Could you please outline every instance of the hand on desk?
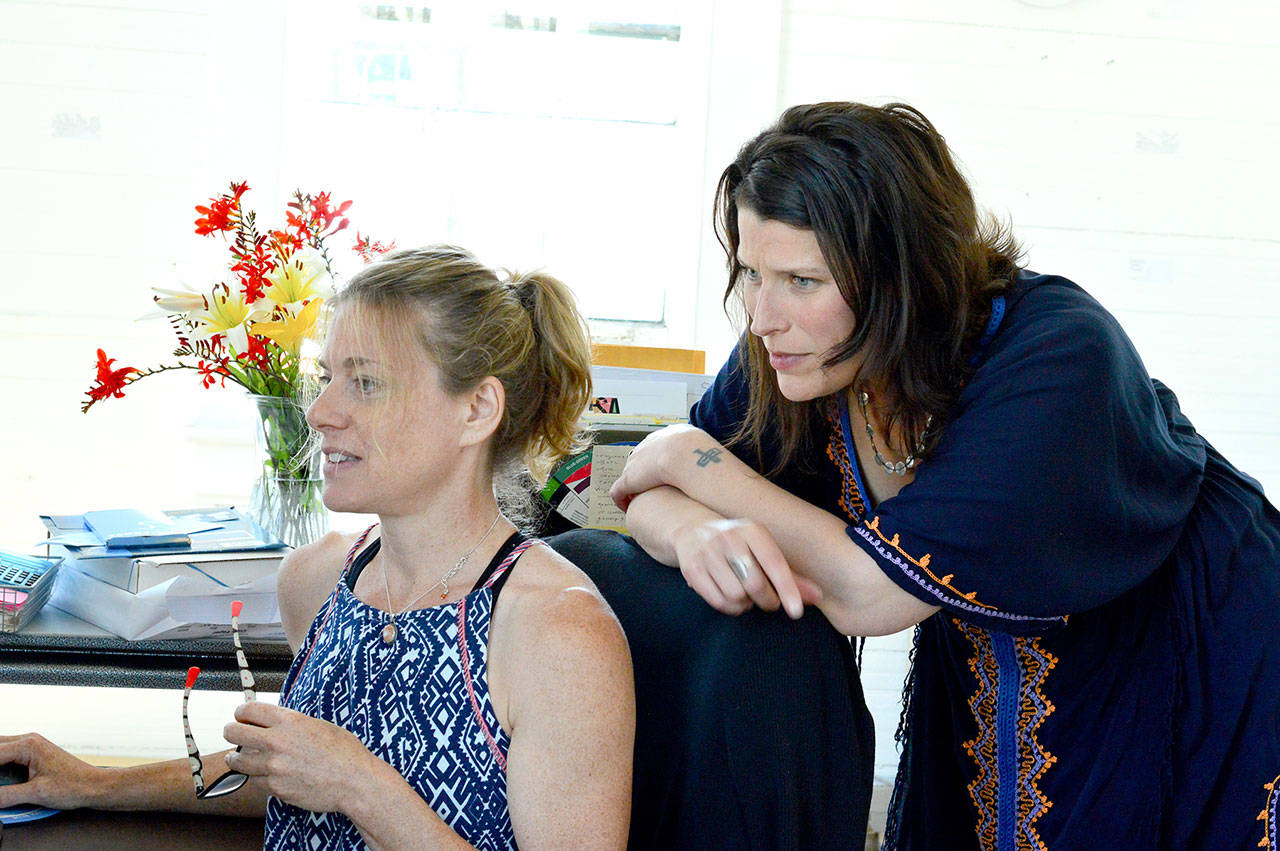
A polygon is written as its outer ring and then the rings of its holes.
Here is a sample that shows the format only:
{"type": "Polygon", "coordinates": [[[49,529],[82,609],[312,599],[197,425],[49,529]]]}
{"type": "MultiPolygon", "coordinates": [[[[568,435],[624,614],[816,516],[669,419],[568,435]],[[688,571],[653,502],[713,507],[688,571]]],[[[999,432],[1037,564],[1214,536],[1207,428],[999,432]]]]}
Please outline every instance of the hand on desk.
{"type": "Polygon", "coordinates": [[[39,735],[34,733],[15,736],[0,736],[0,764],[15,763],[26,766],[30,776],[26,783],[0,786],[0,809],[26,804],[39,805],[59,809],[70,809],[92,805],[95,795],[105,788],[105,770],[77,759],[39,735]]]}

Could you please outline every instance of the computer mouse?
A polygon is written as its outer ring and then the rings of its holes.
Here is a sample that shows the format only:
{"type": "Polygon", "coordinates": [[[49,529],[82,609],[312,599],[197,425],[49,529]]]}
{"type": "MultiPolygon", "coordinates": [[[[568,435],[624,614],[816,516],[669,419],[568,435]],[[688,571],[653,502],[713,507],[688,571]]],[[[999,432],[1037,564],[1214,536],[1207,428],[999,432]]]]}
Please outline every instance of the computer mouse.
{"type": "Polygon", "coordinates": [[[17,763],[9,763],[5,764],[0,764],[0,786],[24,783],[29,779],[29,772],[27,766],[17,763]]]}

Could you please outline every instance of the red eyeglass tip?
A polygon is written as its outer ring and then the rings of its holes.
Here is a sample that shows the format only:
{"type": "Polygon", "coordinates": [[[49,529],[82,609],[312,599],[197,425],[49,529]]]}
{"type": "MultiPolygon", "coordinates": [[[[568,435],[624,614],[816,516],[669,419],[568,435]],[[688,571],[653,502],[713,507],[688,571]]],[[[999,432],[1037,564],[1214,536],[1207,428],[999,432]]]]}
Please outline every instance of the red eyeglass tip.
{"type": "Polygon", "coordinates": [[[233,601],[231,605],[231,610],[233,616],[238,618],[241,612],[243,605],[242,601],[233,601]]]}
{"type": "Polygon", "coordinates": [[[186,683],[186,688],[191,688],[194,684],[200,672],[200,668],[192,666],[188,671],[186,683]]]}

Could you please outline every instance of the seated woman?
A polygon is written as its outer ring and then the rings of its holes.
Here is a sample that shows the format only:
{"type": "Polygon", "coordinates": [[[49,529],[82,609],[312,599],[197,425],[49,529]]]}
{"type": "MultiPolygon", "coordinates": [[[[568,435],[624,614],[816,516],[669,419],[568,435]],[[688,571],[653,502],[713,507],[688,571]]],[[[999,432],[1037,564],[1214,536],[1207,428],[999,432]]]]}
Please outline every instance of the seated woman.
{"type": "Polygon", "coordinates": [[[916,626],[914,660],[900,739],[903,748],[885,848],[1280,848],[1280,518],[1257,482],[1237,470],[1194,430],[1168,389],[1151,378],[1116,320],[1072,281],[1019,268],[1013,239],[981,221],[970,191],[940,133],[912,107],[833,103],[794,107],[746,146],[722,175],[716,206],[730,273],[725,298],[746,308],[747,332],[686,425],[660,430],[637,446],[613,491],[638,542],[721,612],[737,614],[753,606],[798,614],[809,601],[846,635],[879,635],[916,626]]]}
{"type": "Polygon", "coordinates": [[[323,440],[326,505],[333,510],[377,514],[379,523],[358,537],[328,536],[287,556],[279,577],[279,602],[286,635],[296,654],[277,706],[262,702],[241,704],[224,735],[243,750],[205,757],[209,777],[227,767],[251,776],[242,791],[216,799],[195,799],[187,759],[125,769],[89,767],[37,736],[0,737],[0,761],[28,765],[29,783],[0,788],[0,808],[21,802],[65,808],[158,809],[247,815],[265,813],[267,848],[620,848],[627,841],[634,718],[632,677],[627,645],[618,623],[586,576],[548,548],[525,538],[499,510],[494,485],[526,464],[536,472],[575,446],[577,420],[590,395],[589,341],[568,289],[552,278],[533,274],[503,281],[464,250],[436,247],[398,252],[362,270],[340,294],[322,357],[322,391],[306,415],[323,440]]]}

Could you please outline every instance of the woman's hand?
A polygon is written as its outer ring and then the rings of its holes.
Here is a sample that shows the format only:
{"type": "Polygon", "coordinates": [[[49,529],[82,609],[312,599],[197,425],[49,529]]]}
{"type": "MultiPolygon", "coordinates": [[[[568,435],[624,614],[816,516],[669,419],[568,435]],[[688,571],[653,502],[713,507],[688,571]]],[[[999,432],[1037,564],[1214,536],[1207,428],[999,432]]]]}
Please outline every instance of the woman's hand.
{"type": "Polygon", "coordinates": [[[712,607],[727,614],[737,615],[755,605],[768,611],[776,611],[781,605],[794,620],[802,616],[804,605],[819,603],[823,595],[817,585],[793,572],[771,534],[764,526],[747,519],[718,519],[693,523],[678,529],[675,536],[675,546],[679,567],[688,585],[712,607]]]}
{"type": "Polygon", "coordinates": [[[355,798],[369,789],[371,775],[391,767],[373,755],[354,734],[333,724],[296,711],[259,701],[250,701],[237,707],[235,714],[238,723],[229,723],[224,729],[224,737],[244,750],[227,754],[226,760],[229,767],[251,777],[259,777],[272,795],[288,803],[312,812],[347,812],[355,798]]]}
{"type": "Polygon", "coordinates": [[[727,452],[721,445],[702,429],[686,424],[673,424],[647,435],[632,451],[622,473],[611,488],[610,495],[615,504],[625,512],[632,499],[638,494],[663,485],[678,485],[671,480],[669,461],[681,455],[692,456],[696,453],[700,464],[718,463],[718,458],[727,452]]]}
{"type": "Polygon", "coordinates": [[[22,804],[37,805],[60,809],[71,809],[93,804],[99,794],[105,792],[107,770],[79,760],[38,734],[31,733],[17,736],[0,736],[0,764],[15,763],[28,767],[29,779],[24,783],[0,787],[0,809],[22,804]]]}

